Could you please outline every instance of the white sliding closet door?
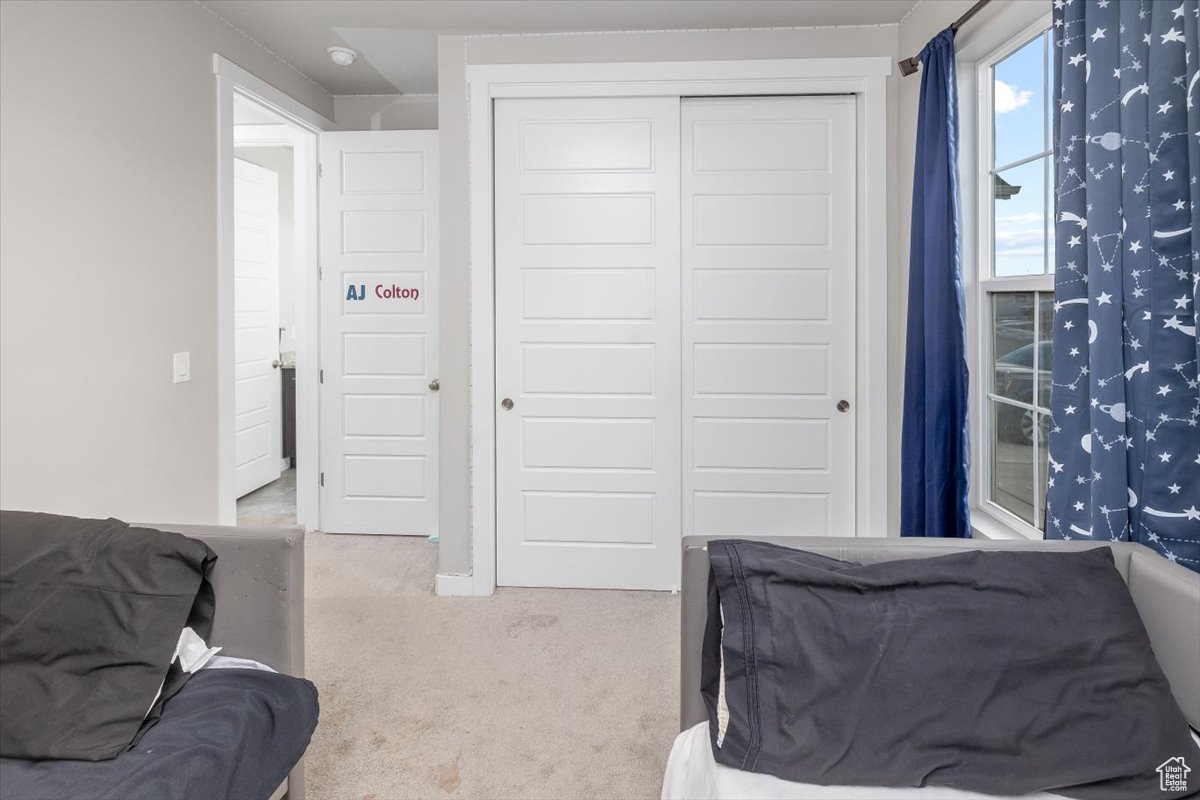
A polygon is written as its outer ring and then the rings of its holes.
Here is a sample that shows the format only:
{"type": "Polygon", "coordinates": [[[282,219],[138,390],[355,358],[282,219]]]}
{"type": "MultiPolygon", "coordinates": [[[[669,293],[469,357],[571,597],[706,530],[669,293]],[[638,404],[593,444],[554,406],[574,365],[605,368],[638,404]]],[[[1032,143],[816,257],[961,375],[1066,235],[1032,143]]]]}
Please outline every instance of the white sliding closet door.
{"type": "Polygon", "coordinates": [[[610,99],[503,99],[495,104],[495,200],[497,396],[497,582],[502,585],[667,589],[678,585],[680,535],[679,98],[614,98],[610,99]]]}
{"type": "Polygon", "coordinates": [[[855,103],[852,97],[771,97],[727,99],[685,99],[682,104],[682,227],[683,533],[731,536],[751,534],[855,536],[855,261],[855,103]]]}

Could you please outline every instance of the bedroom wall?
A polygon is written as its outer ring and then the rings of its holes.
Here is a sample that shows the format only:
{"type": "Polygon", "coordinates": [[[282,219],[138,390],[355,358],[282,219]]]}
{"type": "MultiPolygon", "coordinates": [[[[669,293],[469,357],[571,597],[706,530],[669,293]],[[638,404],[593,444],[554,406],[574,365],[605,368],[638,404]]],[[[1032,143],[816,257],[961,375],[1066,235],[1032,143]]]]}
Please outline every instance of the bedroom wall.
{"type": "Polygon", "coordinates": [[[216,266],[216,97],[211,54],[218,52],[329,118],[335,113],[333,97],[194,2],[6,2],[0,5],[0,356],[0,507],[171,522],[212,522],[217,519],[216,266]],[[171,353],[191,351],[191,382],[172,384],[171,353]]]}
{"type": "Polygon", "coordinates": [[[469,371],[468,366],[469,328],[468,240],[467,109],[465,90],[465,40],[463,36],[438,37],[440,207],[439,212],[441,266],[440,279],[441,304],[439,324],[440,434],[439,491],[439,574],[465,574],[470,572],[472,547],[470,532],[469,371]]]}
{"type": "Polygon", "coordinates": [[[438,128],[438,98],[436,94],[419,94],[415,95],[334,95],[334,119],[340,130],[432,130],[438,128]]]}
{"type": "MultiPolygon", "coordinates": [[[[470,488],[468,441],[468,356],[469,308],[467,275],[468,191],[465,80],[464,64],[714,60],[839,57],[879,55],[895,56],[898,52],[898,25],[852,27],[633,33],[474,36],[439,36],[439,121],[442,163],[441,192],[442,301],[441,316],[442,429],[440,574],[468,574],[471,569],[472,543],[469,526],[470,488]]],[[[889,116],[894,112],[891,95],[896,79],[889,79],[889,116]]]]}

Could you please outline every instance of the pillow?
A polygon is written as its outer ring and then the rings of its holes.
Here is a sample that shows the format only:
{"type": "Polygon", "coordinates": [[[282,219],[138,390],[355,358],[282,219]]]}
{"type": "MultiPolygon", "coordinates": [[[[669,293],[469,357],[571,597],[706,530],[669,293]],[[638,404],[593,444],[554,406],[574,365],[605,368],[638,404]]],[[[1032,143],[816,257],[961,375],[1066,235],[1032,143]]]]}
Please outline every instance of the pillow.
{"type": "Polygon", "coordinates": [[[181,688],[189,675],[174,657],[185,627],[204,639],[210,634],[215,599],[208,577],[216,557],[204,543],[178,534],[132,527],[116,519],[94,520],[35,513],[0,511],[0,708],[0,756],[33,759],[109,760],[130,746],[158,719],[162,704],[181,688]]]}
{"type": "Polygon", "coordinates": [[[1076,798],[1160,797],[1158,767],[1174,758],[1200,765],[1200,753],[1151,649],[1149,639],[1107,547],[1074,552],[982,551],[861,565],[762,542],[710,541],[710,596],[702,679],[717,762],[812,785],[939,786],[999,795],[1050,791],[1076,798]],[[729,723],[716,747],[718,687],[722,658],[729,723]]]}

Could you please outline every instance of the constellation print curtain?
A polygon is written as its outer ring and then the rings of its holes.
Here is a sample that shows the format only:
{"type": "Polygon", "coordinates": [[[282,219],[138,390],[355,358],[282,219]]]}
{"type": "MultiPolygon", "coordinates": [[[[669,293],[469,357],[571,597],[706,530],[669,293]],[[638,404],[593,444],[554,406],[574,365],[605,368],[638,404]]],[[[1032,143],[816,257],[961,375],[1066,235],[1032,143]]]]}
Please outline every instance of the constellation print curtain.
{"type": "Polygon", "coordinates": [[[1194,216],[1200,205],[1200,23],[1197,0],[1055,0],[1053,13],[1059,81],[1056,87],[1057,199],[1055,305],[1046,538],[1139,541],[1179,564],[1200,571],[1200,390],[1197,379],[1197,277],[1200,270],[1200,232],[1194,216]]]}

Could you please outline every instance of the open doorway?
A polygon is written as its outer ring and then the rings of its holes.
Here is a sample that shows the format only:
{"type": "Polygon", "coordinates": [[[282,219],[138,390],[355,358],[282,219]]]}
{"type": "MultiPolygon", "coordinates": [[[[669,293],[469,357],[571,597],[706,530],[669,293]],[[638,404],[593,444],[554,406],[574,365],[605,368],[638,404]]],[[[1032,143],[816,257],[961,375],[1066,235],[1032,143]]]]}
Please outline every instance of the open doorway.
{"type": "Polygon", "coordinates": [[[219,514],[221,524],[318,526],[318,395],[317,134],[333,124],[218,56],[213,59],[218,86],[220,240],[218,362],[219,430],[219,514]]]}
{"type": "Polygon", "coordinates": [[[244,97],[234,98],[234,207],[235,445],[238,525],[294,525],[296,521],[296,317],[296,225],[295,148],[281,118],[244,97]]]}

